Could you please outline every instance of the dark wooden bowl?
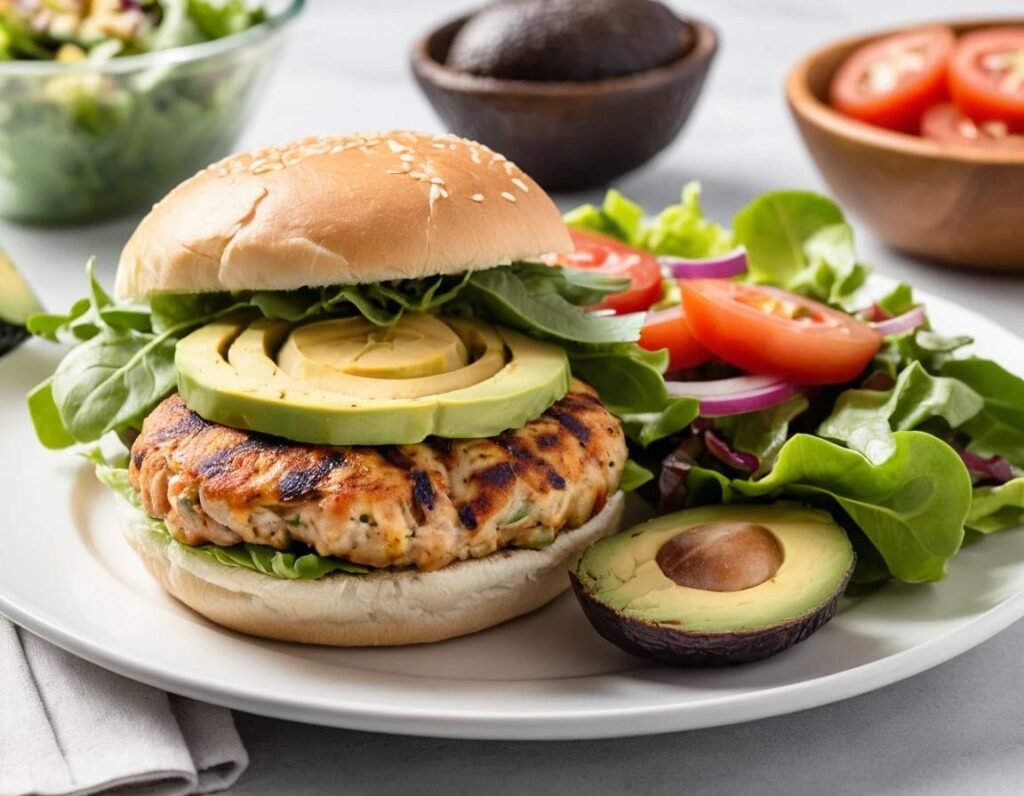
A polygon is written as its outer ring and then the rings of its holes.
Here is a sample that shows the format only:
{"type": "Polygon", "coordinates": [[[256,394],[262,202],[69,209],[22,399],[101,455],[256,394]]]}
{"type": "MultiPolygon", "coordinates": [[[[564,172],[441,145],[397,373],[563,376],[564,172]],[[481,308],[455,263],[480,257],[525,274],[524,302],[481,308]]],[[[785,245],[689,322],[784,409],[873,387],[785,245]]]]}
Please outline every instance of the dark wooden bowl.
{"type": "Polygon", "coordinates": [[[504,80],[482,77],[449,68],[444,64],[453,38],[469,17],[464,16],[439,27],[415,43],[410,60],[416,80],[447,127],[458,135],[480,141],[511,159],[547,190],[574,190],[600,185],[645,163],[668,145],[682,129],[697,99],[717,47],[717,36],[709,26],[693,19],[684,19],[695,31],[695,45],[686,55],[665,66],[620,78],[584,83],[504,80]]]}
{"type": "MultiPolygon", "coordinates": [[[[847,39],[818,50],[799,62],[789,74],[785,88],[789,105],[805,143],[830,190],[880,238],[894,248],[932,260],[961,267],[988,270],[1024,270],[1024,155],[992,152],[945,144],[889,131],[849,119],[829,107],[826,100],[829,82],[846,56],[863,43],[893,32],[847,39]]],[[[997,25],[1021,25],[1021,18],[949,23],[957,33],[997,25]]]]}

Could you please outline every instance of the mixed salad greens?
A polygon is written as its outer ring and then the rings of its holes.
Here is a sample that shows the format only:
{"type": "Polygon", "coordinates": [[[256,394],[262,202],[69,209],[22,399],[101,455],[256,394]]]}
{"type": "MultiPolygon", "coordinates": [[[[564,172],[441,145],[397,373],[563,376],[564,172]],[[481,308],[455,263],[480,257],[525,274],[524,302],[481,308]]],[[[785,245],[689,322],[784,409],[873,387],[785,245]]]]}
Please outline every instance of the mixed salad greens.
{"type": "MultiPolygon", "coordinates": [[[[738,281],[814,299],[863,322],[873,321],[886,338],[868,366],[853,380],[825,386],[799,385],[759,410],[721,416],[704,417],[696,401],[686,431],[633,452],[653,473],[645,493],[665,510],[686,506],[792,498],[826,507],[845,525],[860,555],[856,580],[863,582],[893,577],[910,583],[940,579],[963,541],[965,529],[986,534],[1019,525],[1024,518],[1024,380],[992,361],[960,353],[973,342],[969,337],[946,337],[931,327],[906,283],[872,302],[862,291],[871,270],[856,257],[852,230],[835,204],[823,196],[789,190],[760,196],[735,216],[731,233],[705,219],[699,203],[699,186],[692,184],[683,189],[682,201],[649,219],[644,209],[612,190],[600,208],[588,204],[566,215],[575,228],[596,231],[659,255],[692,259],[717,257],[742,246],[748,268],[738,281]]],[[[732,375],[718,358],[713,357],[682,375],[686,384],[732,375]]],[[[679,304],[679,284],[670,279],[658,307],[679,304]]]]}
{"type": "Polygon", "coordinates": [[[14,70],[0,78],[0,93],[4,107],[4,123],[0,127],[0,215],[33,222],[79,221],[132,210],[159,196],[180,179],[222,156],[230,147],[245,120],[247,103],[269,58],[269,43],[173,64],[140,65],[139,69],[104,70],[112,60],[217,39],[240,33],[264,22],[268,16],[262,4],[243,0],[8,0],[0,3],[0,61],[48,61],[69,66],[66,73],[39,74],[14,70]]]}

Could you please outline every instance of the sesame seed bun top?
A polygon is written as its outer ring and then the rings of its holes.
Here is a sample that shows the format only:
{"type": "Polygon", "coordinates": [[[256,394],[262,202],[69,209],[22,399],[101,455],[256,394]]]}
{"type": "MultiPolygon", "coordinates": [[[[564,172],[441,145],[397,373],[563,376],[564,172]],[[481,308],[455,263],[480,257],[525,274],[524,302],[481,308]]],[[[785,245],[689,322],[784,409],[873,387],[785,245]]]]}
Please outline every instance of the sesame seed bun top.
{"type": "Polygon", "coordinates": [[[549,252],[571,251],[572,245],[557,208],[543,190],[514,164],[481,144],[452,136],[410,132],[389,132],[303,139],[282,147],[267,147],[232,156],[213,165],[176,187],[143,219],[121,254],[116,289],[119,297],[143,300],[160,293],[253,290],[282,290],[421,277],[483,269],[549,252]]]}

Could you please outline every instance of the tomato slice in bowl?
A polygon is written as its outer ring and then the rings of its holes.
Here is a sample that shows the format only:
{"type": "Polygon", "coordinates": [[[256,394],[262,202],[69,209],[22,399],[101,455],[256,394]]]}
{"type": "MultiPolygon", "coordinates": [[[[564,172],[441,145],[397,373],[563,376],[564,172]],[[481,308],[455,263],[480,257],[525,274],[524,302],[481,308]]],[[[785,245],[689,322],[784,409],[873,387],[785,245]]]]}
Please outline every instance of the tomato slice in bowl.
{"type": "Polygon", "coordinates": [[[1024,27],[981,30],[965,34],[961,37],[951,58],[949,70],[949,87],[954,102],[961,111],[978,122],[1004,122],[1010,131],[1024,134],[1024,27]]]}
{"type": "Polygon", "coordinates": [[[697,366],[711,358],[711,353],[697,341],[687,322],[682,305],[649,313],[642,330],[639,345],[648,350],[655,351],[667,348],[669,355],[669,372],[697,366]]]}
{"type": "Polygon", "coordinates": [[[748,372],[774,376],[805,384],[834,384],[850,381],[863,371],[882,344],[883,336],[866,323],[812,300],[772,288],[712,279],[695,279],[682,282],[683,304],[689,326],[698,342],[721,359],[748,372]]]}
{"type": "Polygon", "coordinates": [[[661,297],[662,285],[661,268],[655,256],[646,251],[629,246],[613,238],[589,231],[569,229],[576,251],[546,260],[550,263],[572,268],[597,270],[609,276],[629,278],[631,284],[625,292],[608,296],[597,307],[612,310],[619,314],[645,311],[661,297]]]}
{"type": "Polygon", "coordinates": [[[951,29],[941,26],[931,26],[900,33],[870,42],[858,49],[843,62],[832,79],[829,89],[829,103],[845,115],[872,125],[912,134],[918,134],[922,115],[928,107],[945,99],[947,92],[946,82],[947,64],[955,46],[955,37],[951,29]]]}
{"type": "Polygon", "coordinates": [[[978,123],[964,114],[953,103],[942,103],[929,108],[923,117],[921,131],[923,136],[944,144],[968,146],[973,148],[1024,154],[1024,135],[1010,133],[1005,122],[993,121],[978,123]]]}

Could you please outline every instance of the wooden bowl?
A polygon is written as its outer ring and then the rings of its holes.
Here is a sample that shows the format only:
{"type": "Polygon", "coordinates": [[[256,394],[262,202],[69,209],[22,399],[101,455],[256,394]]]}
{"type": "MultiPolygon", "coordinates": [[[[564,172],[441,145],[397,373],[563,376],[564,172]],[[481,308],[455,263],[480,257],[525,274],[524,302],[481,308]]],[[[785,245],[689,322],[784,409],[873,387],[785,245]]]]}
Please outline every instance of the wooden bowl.
{"type": "MultiPolygon", "coordinates": [[[[851,119],[830,108],[826,100],[829,82],[843,60],[860,45],[895,31],[885,32],[836,42],[807,56],[794,67],[787,78],[786,91],[789,105],[806,145],[833,194],[889,246],[925,258],[961,267],[989,270],[1024,270],[1024,154],[1000,153],[943,144],[878,128],[851,119]]],[[[956,33],[998,25],[1020,25],[1022,20],[993,19],[949,24],[956,33]]]]}
{"type": "Polygon", "coordinates": [[[665,66],[620,78],[583,83],[504,80],[482,77],[446,67],[445,60],[454,37],[469,17],[464,16],[439,27],[415,43],[410,60],[416,80],[445,124],[456,134],[479,141],[510,158],[548,190],[572,190],[598,186],[645,163],[668,145],[682,129],[697,99],[717,47],[717,36],[709,26],[693,19],[685,19],[695,33],[695,44],[684,56],[665,66]]]}

